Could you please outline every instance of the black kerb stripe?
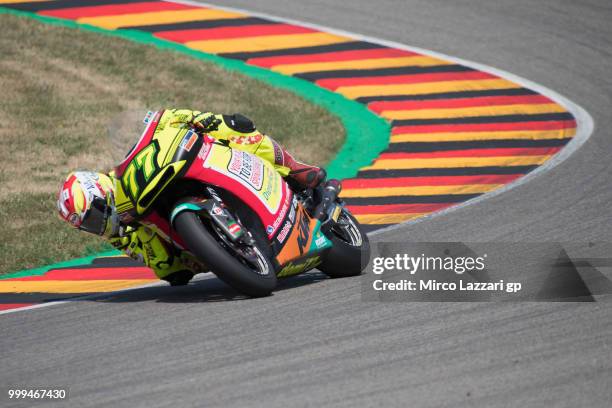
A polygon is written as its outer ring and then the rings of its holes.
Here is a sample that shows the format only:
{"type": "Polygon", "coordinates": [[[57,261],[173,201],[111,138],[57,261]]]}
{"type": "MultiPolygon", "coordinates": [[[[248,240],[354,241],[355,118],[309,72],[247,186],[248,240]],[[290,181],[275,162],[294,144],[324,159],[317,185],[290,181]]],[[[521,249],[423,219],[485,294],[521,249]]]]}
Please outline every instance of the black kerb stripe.
{"type": "Polygon", "coordinates": [[[383,48],[389,48],[381,45],[360,41],[356,41],[352,42],[347,42],[343,43],[308,47],[290,48],[275,50],[248,52],[226,53],[219,54],[221,57],[244,60],[252,58],[257,58],[294,55],[305,55],[332,52],[355,50],[359,50],[383,48]]]}
{"type": "Polygon", "coordinates": [[[496,175],[519,174],[525,174],[539,167],[538,165],[532,165],[528,166],[497,166],[475,167],[443,168],[400,169],[388,170],[363,170],[359,172],[355,178],[387,178],[402,177],[455,176],[478,175],[496,175]]]}
{"type": "Polygon", "coordinates": [[[481,149],[516,148],[558,147],[567,144],[572,138],[564,138],[562,139],[526,139],[482,140],[460,141],[436,142],[414,142],[390,143],[385,152],[397,153],[402,152],[428,152],[454,150],[481,149]]]}
{"type": "Polygon", "coordinates": [[[15,3],[1,4],[0,6],[18,10],[36,12],[46,10],[54,10],[66,8],[83,7],[120,4],[135,3],[142,2],[146,0],[90,0],[86,1],[78,0],[60,0],[58,1],[28,2],[26,3],[15,3]]]}
{"type": "Polygon", "coordinates": [[[295,74],[294,76],[304,79],[313,81],[321,79],[336,78],[346,78],[369,77],[378,76],[401,75],[423,74],[427,73],[450,72],[458,72],[475,71],[471,68],[460,65],[440,65],[438,66],[429,66],[425,67],[419,66],[413,66],[386,68],[372,69],[337,70],[331,71],[323,71],[295,74]]]}
{"type": "Polygon", "coordinates": [[[570,120],[574,119],[572,114],[566,112],[561,113],[553,113],[525,115],[508,115],[486,116],[470,117],[448,118],[426,119],[419,119],[397,120],[392,121],[392,126],[409,126],[448,124],[468,124],[491,123],[510,123],[523,122],[546,121],[555,121],[570,120]]]}
{"type": "Polygon", "coordinates": [[[512,89],[496,89],[476,91],[466,91],[454,92],[438,93],[415,95],[396,95],[376,96],[360,97],[355,99],[356,101],[367,104],[368,103],[380,101],[400,101],[423,100],[449,99],[470,98],[493,96],[511,96],[536,95],[536,92],[525,88],[516,88],[512,89]]]}
{"type": "Polygon", "coordinates": [[[271,24],[280,24],[276,22],[255,17],[249,17],[245,18],[240,18],[222,19],[210,20],[194,21],[178,23],[163,24],[142,26],[122,27],[126,29],[133,29],[150,32],[185,30],[198,29],[206,29],[224,27],[271,24]]]}
{"type": "Polygon", "coordinates": [[[349,205],[377,205],[400,204],[425,203],[454,203],[466,201],[482,194],[446,194],[444,195],[425,195],[421,196],[411,195],[376,197],[354,197],[342,198],[349,205]]]}

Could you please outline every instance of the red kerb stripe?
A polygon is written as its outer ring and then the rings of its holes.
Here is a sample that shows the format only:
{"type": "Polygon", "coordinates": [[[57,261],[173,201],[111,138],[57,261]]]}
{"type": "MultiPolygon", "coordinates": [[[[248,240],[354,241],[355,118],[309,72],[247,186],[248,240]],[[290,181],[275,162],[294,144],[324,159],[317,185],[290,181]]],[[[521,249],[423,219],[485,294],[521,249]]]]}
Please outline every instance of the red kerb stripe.
{"type": "Polygon", "coordinates": [[[34,304],[35,303],[2,303],[4,304],[0,304],[0,311],[7,310],[16,309],[18,308],[30,306],[34,304]]]}
{"type": "Polygon", "coordinates": [[[153,2],[132,3],[77,7],[42,11],[38,14],[68,19],[75,19],[89,17],[93,17],[117,15],[160,11],[183,10],[196,8],[193,6],[188,6],[177,3],[162,1],[151,1],[153,2]]]}
{"type": "Polygon", "coordinates": [[[237,38],[243,38],[271,35],[281,35],[310,33],[316,31],[311,29],[303,27],[287,24],[264,24],[260,25],[255,25],[235,27],[226,27],[207,29],[179,30],[158,32],[154,34],[157,37],[173,41],[182,43],[190,41],[211,40],[237,38]]]}
{"type": "Polygon", "coordinates": [[[396,84],[405,84],[464,80],[480,80],[496,78],[493,74],[477,71],[469,71],[467,72],[453,72],[431,73],[424,74],[402,75],[368,77],[346,78],[338,78],[324,79],[316,81],[318,85],[331,90],[335,90],[340,87],[347,86],[375,85],[396,84]]]}
{"type": "Polygon", "coordinates": [[[400,213],[404,214],[415,213],[427,213],[439,210],[453,205],[455,203],[435,203],[431,204],[397,204],[381,205],[359,206],[347,205],[348,209],[355,215],[366,214],[385,214],[400,213]]]}
{"type": "Polygon", "coordinates": [[[518,104],[543,104],[554,103],[550,99],[542,95],[524,95],[522,96],[501,96],[451,99],[429,100],[393,101],[379,101],[368,104],[368,108],[375,112],[380,113],[384,111],[395,110],[414,110],[456,108],[482,106],[517,105],[518,104]]]}
{"type": "Polygon", "coordinates": [[[558,146],[554,147],[514,148],[469,149],[461,150],[452,150],[428,152],[424,152],[406,153],[402,152],[398,153],[382,153],[377,159],[406,159],[429,158],[462,157],[488,157],[511,156],[527,156],[548,155],[556,153],[562,148],[558,146]]]}
{"type": "Polygon", "coordinates": [[[556,130],[570,128],[575,128],[576,124],[575,120],[566,120],[564,121],[550,121],[495,123],[456,124],[420,125],[395,126],[392,130],[392,135],[419,133],[436,133],[459,132],[476,132],[524,130],[556,130]]]}
{"type": "Polygon", "coordinates": [[[380,48],[382,49],[355,50],[301,55],[292,55],[269,57],[254,58],[247,60],[247,63],[263,67],[272,67],[277,65],[310,63],[355,60],[382,58],[386,58],[403,57],[416,55],[415,53],[396,49],[380,48]]]}
{"type": "Polygon", "coordinates": [[[508,183],[522,176],[522,174],[488,175],[484,174],[482,175],[458,176],[440,176],[418,177],[376,178],[358,178],[343,180],[342,185],[344,190],[363,188],[405,187],[412,186],[458,185],[479,184],[503,184],[508,183]]]}
{"type": "Polygon", "coordinates": [[[151,269],[144,267],[122,267],[102,268],[66,269],[52,270],[43,275],[37,276],[32,276],[10,279],[8,281],[27,281],[72,280],[120,280],[143,279],[157,279],[154,273],[151,269]]]}

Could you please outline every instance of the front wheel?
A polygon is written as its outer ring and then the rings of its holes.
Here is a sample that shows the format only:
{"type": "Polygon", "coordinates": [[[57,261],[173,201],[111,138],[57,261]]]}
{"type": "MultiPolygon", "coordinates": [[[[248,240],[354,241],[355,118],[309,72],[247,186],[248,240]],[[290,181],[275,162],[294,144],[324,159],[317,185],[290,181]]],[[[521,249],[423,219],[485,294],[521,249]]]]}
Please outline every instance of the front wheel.
{"type": "Polygon", "coordinates": [[[277,282],[275,270],[269,258],[256,245],[240,247],[226,239],[221,231],[216,231],[212,224],[210,232],[197,214],[189,211],[185,211],[178,214],[174,221],[175,229],[193,255],[206,264],[216,276],[236,290],[248,296],[257,297],[267,296],[275,289],[277,282]]]}
{"type": "Polygon", "coordinates": [[[367,235],[362,231],[358,222],[349,211],[343,208],[338,220],[331,229],[329,236],[333,245],[326,255],[325,259],[322,264],[317,268],[332,278],[339,278],[360,275],[363,269],[361,265],[367,265],[370,254],[370,247],[367,235]]]}

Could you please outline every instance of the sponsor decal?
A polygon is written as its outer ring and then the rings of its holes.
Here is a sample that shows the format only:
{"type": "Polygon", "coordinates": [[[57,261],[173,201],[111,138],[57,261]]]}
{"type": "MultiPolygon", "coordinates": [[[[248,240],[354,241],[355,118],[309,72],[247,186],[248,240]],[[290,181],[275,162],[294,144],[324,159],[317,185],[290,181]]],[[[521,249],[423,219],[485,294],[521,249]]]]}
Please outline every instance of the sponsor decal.
{"type": "MultiPolygon", "coordinates": [[[[213,144],[203,164],[203,167],[221,173],[239,183],[245,194],[263,205],[270,213],[270,220],[266,216],[266,221],[265,225],[272,225],[274,220],[279,213],[283,204],[286,193],[278,188],[282,182],[280,177],[271,166],[252,154],[234,149],[229,149],[218,144],[213,144]],[[262,193],[268,189],[268,184],[274,181],[272,192],[268,199],[262,193]]],[[[279,228],[276,225],[274,232],[279,228]]],[[[284,220],[279,220],[279,226],[280,224],[284,220]]]]}
{"type": "Polygon", "coordinates": [[[315,241],[315,245],[317,249],[319,249],[325,247],[327,240],[324,235],[320,235],[315,241]]]}
{"type": "Polygon", "coordinates": [[[90,172],[77,172],[75,174],[81,185],[88,194],[101,195],[102,194],[98,186],[97,179],[98,181],[99,177],[96,173],[90,172]]]}
{"type": "Polygon", "coordinates": [[[263,138],[264,137],[260,134],[255,134],[257,135],[248,135],[250,136],[240,135],[236,136],[236,135],[230,137],[231,141],[237,144],[246,145],[256,144],[261,142],[263,138]]]}
{"type": "Polygon", "coordinates": [[[143,123],[146,125],[148,125],[150,122],[152,118],[156,112],[150,111],[149,110],[143,119],[143,123]]]}
{"type": "Polygon", "coordinates": [[[205,141],[202,146],[202,147],[198,153],[198,158],[202,160],[203,161],[202,166],[206,168],[204,160],[205,161],[211,149],[211,143],[205,141]]]}
{"type": "Polygon", "coordinates": [[[92,202],[95,197],[106,197],[106,194],[102,191],[101,187],[97,181],[99,178],[97,174],[93,172],[76,172],[75,175],[79,182],[83,190],[85,203],[84,204],[85,209],[92,202]]]}
{"type": "Polygon", "coordinates": [[[295,275],[306,271],[314,268],[319,265],[321,261],[320,257],[316,256],[308,259],[301,263],[295,264],[291,262],[284,266],[278,274],[278,277],[281,277],[295,275]]]}
{"type": "Polygon", "coordinates": [[[272,225],[268,225],[266,228],[266,231],[268,235],[271,235],[274,231],[274,227],[272,225]]]}
{"type": "Polygon", "coordinates": [[[180,148],[188,152],[190,151],[197,140],[197,134],[191,131],[188,131],[186,135],[183,138],[180,144],[180,148]]]}
{"type": "MultiPolygon", "coordinates": [[[[150,262],[155,259],[156,254],[152,246],[153,245],[151,245],[147,243],[143,243],[143,247],[145,251],[146,255],[146,259],[150,262]]],[[[156,265],[159,267],[159,264],[156,265]]]]}
{"type": "Polygon", "coordinates": [[[274,148],[275,164],[280,165],[284,165],[284,157],[282,148],[278,145],[278,143],[272,140],[273,148],[274,148]]]}
{"type": "Polygon", "coordinates": [[[279,226],[283,220],[284,219],[289,207],[289,195],[287,195],[284,202],[278,217],[277,217],[272,225],[272,231],[275,231],[279,226]]]}
{"type": "Polygon", "coordinates": [[[245,152],[237,150],[232,150],[232,156],[228,165],[229,172],[237,176],[259,192],[262,188],[263,182],[264,166],[262,162],[254,156],[245,152]]]}
{"type": "Polygon", "coordinates": [[[293,198],[289,214],[288,218],[292,224],[295,220],[297,204],[297,200],[294,195],[293,198]]]}
{"type": "Polygon", "coordinates": [[[338,219],[342,211],[342,207],[339,205],[337,205],[334,209],[334,210],[331,217],[334,222],[336,222],[338,219]]]}
{"type": "Polygon", "coordinates": [[[268,168],[264,168],[264,171],[268,172],[267,177],[268,182],[265,191],[262,192],[262,194],[266,200],[270,200],[271,195],[278,190],[278,176],[275,174],[271,174],[272,172],[273,171],[268,168]]]}
{"type": "Polygon", "coordinates": [[[229,232],[233,235],[236,236],[240,234],[242,230],[239,224],[235,223],[233,223],[228,226],[228,228],[229,232]]]}
{"type": "Polygon", "coordinates": [[[223,213],[223,209],[220,207],[216,205],[215,205],[212,210],[212,213],[215,215],[221,215],[223,213]]]}
{"type": "Polygon", "coordinates": [[[299,232],[297,240],[299,251],[300,249],[300,254],[304,254],[307,245],[310,237],[310,232],[308,220],[307,215],[302,213],[299,222],[299,232]]]}
{"type": "Polygon", "coordinates": [[[288,234],[291,229],[292,225],[293,224],[288,221],[287,221],[279,233],[277,237],[277,240],[282,244],[286,239],[288,234]]]}

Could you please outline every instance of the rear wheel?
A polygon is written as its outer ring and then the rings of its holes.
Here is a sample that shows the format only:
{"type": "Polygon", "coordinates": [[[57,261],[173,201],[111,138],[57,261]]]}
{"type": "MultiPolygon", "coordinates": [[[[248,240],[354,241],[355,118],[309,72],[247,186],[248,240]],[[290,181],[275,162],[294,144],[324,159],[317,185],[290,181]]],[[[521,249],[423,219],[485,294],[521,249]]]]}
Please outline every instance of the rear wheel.
{"type": "Polygon", "coordinates": [[[195,212],[185,211],[178,214],[174,221],[174,227],[190,251],[200,260],[210,267],[211,271],[223,281],[236,290],[248,296],[257,297],[267,296],[275,289],[277,281],[275,269],[268,255],[256,245],[239,244],[229,240],[222,231],[212,224],[206,226],[195,212]]]}
{"type": "Polygon", "coordinates": [[[370,254],[370,247],[367,235],[362,231],[358,222],[347,209],[343,209],[336,223],[331,229],[330,238],[333,244],[332,248],[327,253],[324,261],[318,268],[327,275],[333,278],[347,277],[360,275],[362,271],[362,265],[367,265],[370,254]]]}

